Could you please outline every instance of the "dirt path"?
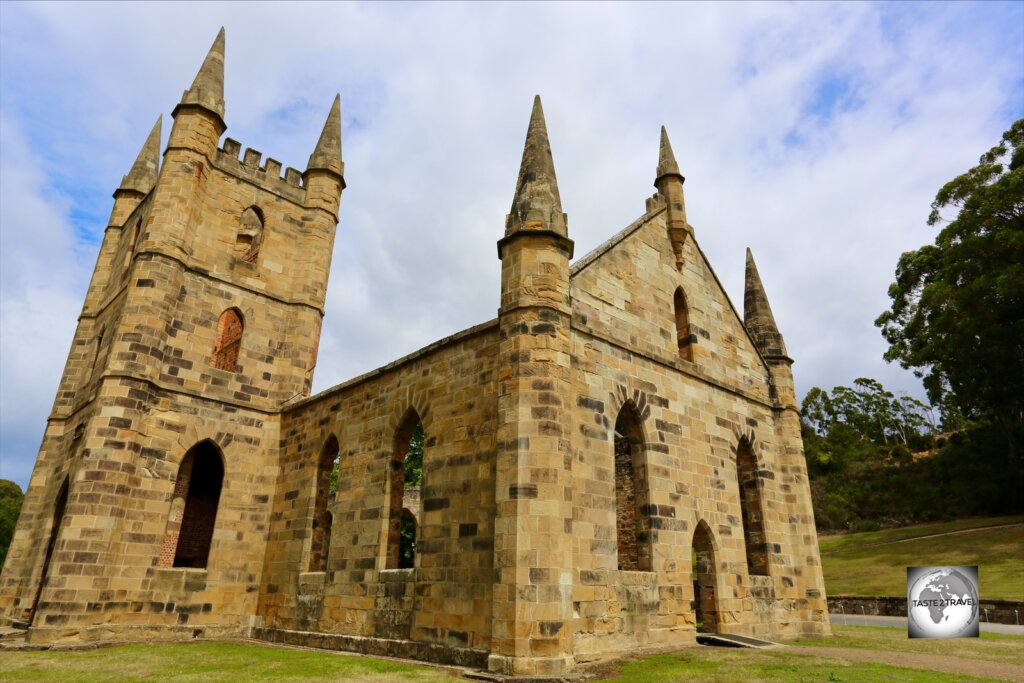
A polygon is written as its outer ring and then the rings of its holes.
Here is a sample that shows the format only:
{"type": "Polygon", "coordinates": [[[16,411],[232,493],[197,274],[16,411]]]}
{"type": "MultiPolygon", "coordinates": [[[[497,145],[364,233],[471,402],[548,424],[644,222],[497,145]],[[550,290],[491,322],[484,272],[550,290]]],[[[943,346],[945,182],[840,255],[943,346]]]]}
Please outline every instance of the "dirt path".
{"type": "MultiPolygon", "coordinates": [[[[857,548],[862,548],[877,547],[894,544],[952,535],[957,535],[1024,526],[1024,522],[980,527],[978,527],[932,534],[928,534],[895,540],[861,544],[857,548]]],[[[822,554],[827,554],[830,552],[833,554],[843,552],[843,550],[832,550],[822,554]]]]}
{"type": "Polygon", "coordinates": [[[994,678],[1009,681],[1024,682],[1024,668],[1016,665],[942,655],[843,648],[801,646],[789,649],[790,653],[796,654],[805,653],[814,656],[876,663],[950,673],[994,678]]]}

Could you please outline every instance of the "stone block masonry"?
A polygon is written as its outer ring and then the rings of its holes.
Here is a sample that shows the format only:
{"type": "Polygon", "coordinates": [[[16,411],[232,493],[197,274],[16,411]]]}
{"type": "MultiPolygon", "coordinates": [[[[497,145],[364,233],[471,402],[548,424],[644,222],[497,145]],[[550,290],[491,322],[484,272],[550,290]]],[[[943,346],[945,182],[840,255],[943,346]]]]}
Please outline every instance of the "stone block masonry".
{"type": "Polygon", "coordinates": [[[305,171],[299,172],[225,137],[223,31],[173,113],[173,129],[161,159],[159,119],[118,191],[0,585],[0,620],[28,620],[30,642],[254,636],[274,641],[470,664],[511,676],[562,676],[582,662],[693,643],[698,629],[774,639],[829,633],[829,627],[789,358],[750,254],[742,317],[725,294],[686,219],[682,175],[663,129],[653,195],[639,219],[576,263],[540,99],[535,100],[510,213],[496,233],[501,272],[497,317],[312,397],[310,393],[344,177],[339,99],[335,99],[305,171]],[[404,487],[404,457],[415,425],[423,426],[423,465],[418,497],[404,487]]]}

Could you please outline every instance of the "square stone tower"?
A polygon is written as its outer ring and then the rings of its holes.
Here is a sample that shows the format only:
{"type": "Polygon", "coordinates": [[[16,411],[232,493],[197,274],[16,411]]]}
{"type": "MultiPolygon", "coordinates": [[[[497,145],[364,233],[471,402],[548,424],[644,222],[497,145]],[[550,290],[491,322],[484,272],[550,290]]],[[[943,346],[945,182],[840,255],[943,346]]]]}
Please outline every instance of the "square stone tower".
{"type": "Polygon", "coordinates": [[[339,98],[335,100],[305,172],[287,168],[249,148],[239,160],[240,143],[224,139],[224,32],[222,28],[193,82],[173,111],[174,124],[161,163],[159,118],[132,168],[114,194],[114,205],[0,585],[0,616],[31,623],[31,641],[103,636],[107,624],[132,624],[145,631],[201,629],[236,633],[254,614],[269,519],[266,503],[275,489],[279,410],[284,403],[310,394],[343,179],[339,98]]]}

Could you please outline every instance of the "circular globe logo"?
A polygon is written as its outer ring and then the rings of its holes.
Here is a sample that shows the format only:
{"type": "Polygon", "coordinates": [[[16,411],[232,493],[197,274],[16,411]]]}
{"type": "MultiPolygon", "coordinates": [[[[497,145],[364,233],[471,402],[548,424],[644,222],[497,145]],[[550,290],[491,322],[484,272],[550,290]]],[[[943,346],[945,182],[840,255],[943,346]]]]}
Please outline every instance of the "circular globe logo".
{"type": "Polygon", "coordinates": [[[959,637],[977,637],[979,633],[979,598],[977,584],[977,567],[910,567],[908,571],[908,636],[913,637],[948,638],[959,637]]]}

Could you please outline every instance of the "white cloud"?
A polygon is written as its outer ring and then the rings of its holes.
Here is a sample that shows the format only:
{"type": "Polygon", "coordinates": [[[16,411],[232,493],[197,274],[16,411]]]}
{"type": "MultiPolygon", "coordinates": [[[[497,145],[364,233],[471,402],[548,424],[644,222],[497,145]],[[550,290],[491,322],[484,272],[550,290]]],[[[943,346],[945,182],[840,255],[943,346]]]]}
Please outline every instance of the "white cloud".
{"type": "Polygon", "coordinates": [[[79,257],[101,234],[111,192],[130,164],[157,112],[168,113],[189,83],[220,24],[227,26],[227,134],[290,166],[304,167],[334,93],[342,92],[346,178],[316,385],[322,389],[496,314],[499,266],[495,248],[511,198],[533,93],[542,93],[569,229],[581,256],[639,215],[652,189],[659,125],[666,124],[685,175],[689,216],[699,240],[736,303],[742,305],[743,246],[751,245],[791,353],[800,391],[872,375],[896,390],[921,391],[912,375],[881,362],[884,343],[871,321],[887,306],[886,290],[900,252],[932,240],[924,221],[932,196],[943,183],[972,165],[1021,111],[1022,39],[1000,27],[1020,17],[1020,6],[817,4],[293,4],[204,4],[205,25],[178,4],[5,4],[0,36],[1,189],[0,318],[0,475],[26,482],[91,266],[79,257]],[[846,94],[833,108],[817,106],[826,82],[846,94]]]}

